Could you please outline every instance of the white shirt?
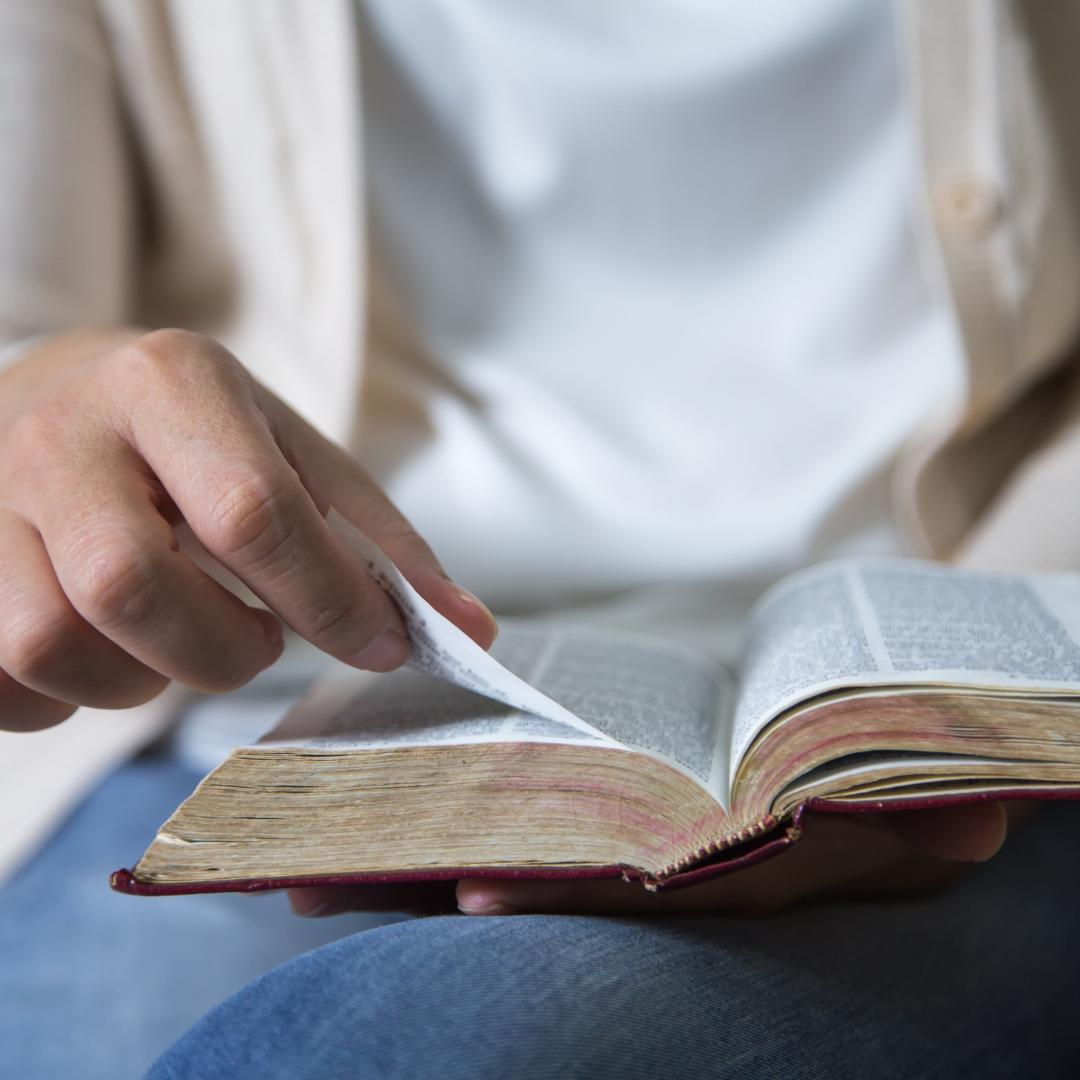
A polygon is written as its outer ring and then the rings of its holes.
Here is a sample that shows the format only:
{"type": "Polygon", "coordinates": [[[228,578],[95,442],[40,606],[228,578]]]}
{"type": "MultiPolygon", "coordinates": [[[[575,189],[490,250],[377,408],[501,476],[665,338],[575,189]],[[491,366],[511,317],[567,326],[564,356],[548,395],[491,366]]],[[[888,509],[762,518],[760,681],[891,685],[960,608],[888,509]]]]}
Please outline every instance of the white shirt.
{"type": "Polygon", "coordinates": [[[375,258],[429,367],[407,383],[420,423],[407,441],[371,419],[363,455],[456,578],[498,607],[549,605],[591,593],[667,582],[723,596],[839,550],[896,551],[887,504],[887,474],[899,448],[932,407],[960,389],[961,351],[949,309],[931,287],[917,246],[914,140],[899,85],[893,10],[886,0],[375,0],[363,0],[365,136],[375,258]]]}

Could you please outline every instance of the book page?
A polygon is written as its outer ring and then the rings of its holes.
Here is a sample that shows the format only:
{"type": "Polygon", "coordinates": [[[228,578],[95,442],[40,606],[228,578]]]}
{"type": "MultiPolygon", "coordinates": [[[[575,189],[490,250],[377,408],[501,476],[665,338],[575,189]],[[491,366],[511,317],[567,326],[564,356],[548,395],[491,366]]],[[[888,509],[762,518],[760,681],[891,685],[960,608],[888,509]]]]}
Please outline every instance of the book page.
{"type": "Polygon", "coordinates": [[[562,627],[549,636],[543,666],[529,674],[529,682],[622,744],[655,756],[691,776],[726,805],[727,758],[734,695],[731,681],[719,667],[694,651],[666,642],[636,639],[632,635],[595,634],[562,627]]]}
{"type": "Polygon", "coordinates": [[[343,672],[316,689],[261,743],[330,751],[378,747],[506,742],[547,742],[613,745],[647,754],[684,772],[721,801],[726,799],[729,728],[734,697],[728,678],[707,659],[678,646],[574,628],[505,620],[491,656],[514,674],[587,722],[587,729],[564,724],[558,719],[525,712],[413,669],[377,676],[361,672],[343,672]]]}
{"type": "Polygon", "coordinates": [[[1080,585],[1076,574],[1010,575],[970,572],[926,561],[869,559],[835,562],[792,576],[768,592],[751,614],[751,627],[741,666],[742,688],[734,722],[733,773],[758,732],[783,710],[814,695],[842,687],[880,685],[948,684],[1054,693],[1080,693],[1080,585]]]}
{"type": "Polygon", "coordinates": [[[517,709],[603,739],[603,734],[516,676],[424,600],[403,576],[390,559],[366,536],[332,507],[327,516],[328,525],[341,542],[361,561],[367,571],[396,604],[405,622],[412,649],[408,666],[517,709]]]}

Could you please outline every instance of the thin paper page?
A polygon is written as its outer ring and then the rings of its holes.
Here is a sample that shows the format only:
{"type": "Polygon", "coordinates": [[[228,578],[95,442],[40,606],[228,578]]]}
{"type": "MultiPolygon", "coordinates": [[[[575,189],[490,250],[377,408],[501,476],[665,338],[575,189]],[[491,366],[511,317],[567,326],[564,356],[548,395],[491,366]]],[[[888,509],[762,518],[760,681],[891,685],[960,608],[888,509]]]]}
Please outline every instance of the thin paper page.
{"type": "Polygon", "coordinates": [[[726,806],[731,707],[734,694],[722,670],[698,653],[668,642],[639,640],[630,635],[587,633],[566,626],[550,636],[543,663],[526,676],[531,683],[621,743],[661,760],[691,776],[726,806]]]}
{"type": "Polygon", "coordinates": [[[294,746],[318,751],[509,742],[599,743],[601,738],[565,724],[521,711],[419,671],[403,668],[391,673],[364,680],[363,673],[341,673],[319,687],[271,732],[259,742],[266,744],[294,746]]]}
{"type": "Polygon", "coordinates": [[[704,658],[680,646],[572,628],[505,621],[492,653],[510,672],[559,699],[593,724],[601,735],[517,709],[417,671],[404,669],[383,676],[347,669],[322,682],[261,742],[330,751],[406,746],[509,742],[611,743],[652,756],[689,775],[723,803],[727,794],[727,758],[732,693],[723,672],[704,658]]]}
{"type": "Polygon", "coordinates": [[[1063,615],[1080,605],[1071,603],[1077,587],[1075,575],[1029,577],[968,572],[916,560],[848,560],[822,566],[787,579],[767,594],[755,609],[742,665],[742,692],[736,714],[732,760],[733,772],[759,731],[784,709],[813,695],[840,687],[953,683],[966,686],[1080,694],[1080,645],[1054,611],[1056,594],[1061,591],[1063,615]]]}
{"type": "Polygon", "coordinates": [[[366,536],[332,507],[326,519],[332,531],[358,559],[399,608],[406,625],[412,648],[408,666],[517,709],[579,730],[609,743],[614,741],[512,673],[424,600],[406,580],[389,558],[366,536]]]}

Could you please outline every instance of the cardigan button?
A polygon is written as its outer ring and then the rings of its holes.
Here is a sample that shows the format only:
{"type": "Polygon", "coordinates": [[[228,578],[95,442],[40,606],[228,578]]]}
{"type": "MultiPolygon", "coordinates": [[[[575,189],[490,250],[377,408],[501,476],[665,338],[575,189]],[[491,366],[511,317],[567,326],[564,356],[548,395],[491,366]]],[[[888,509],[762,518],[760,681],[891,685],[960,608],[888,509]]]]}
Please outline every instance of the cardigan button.
{"type": "Polygon", "coordinates": [[[934,215],[938,225],[944,233],[968,240],[985,239],[994,229],[1002,215],[1002,201],[994,188],[989,184],[979,180],[967,178],[953,181],[942,186],[934,200],[934,215]]]}

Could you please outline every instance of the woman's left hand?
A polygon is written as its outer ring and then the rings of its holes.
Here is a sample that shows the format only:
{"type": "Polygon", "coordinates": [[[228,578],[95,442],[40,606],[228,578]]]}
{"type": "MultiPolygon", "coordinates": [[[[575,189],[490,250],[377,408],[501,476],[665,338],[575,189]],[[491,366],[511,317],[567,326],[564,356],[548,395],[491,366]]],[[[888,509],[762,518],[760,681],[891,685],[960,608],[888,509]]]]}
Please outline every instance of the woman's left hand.
{"type": "Polygon", "coordinates": [[[569,880],[474,878],[457,882],[347,887],[317,887],[289,890],[293,912],[315,918],[357,910],[436,912],[457,909],[468,915],[502,915],[536,913],[627,915],[766,915],[810,900],[898,896],[927,891],[947,884],[972,863],[992,858],[1004,841],[1010,818],[1018,817],[1021,806],[990,802],[943,808],[862,814],[806,814],[802,839],[781,855],[731,874],[678,890],[650,892],[639,882],[619,879],[569,880]]]}

